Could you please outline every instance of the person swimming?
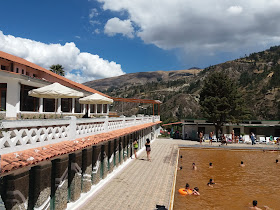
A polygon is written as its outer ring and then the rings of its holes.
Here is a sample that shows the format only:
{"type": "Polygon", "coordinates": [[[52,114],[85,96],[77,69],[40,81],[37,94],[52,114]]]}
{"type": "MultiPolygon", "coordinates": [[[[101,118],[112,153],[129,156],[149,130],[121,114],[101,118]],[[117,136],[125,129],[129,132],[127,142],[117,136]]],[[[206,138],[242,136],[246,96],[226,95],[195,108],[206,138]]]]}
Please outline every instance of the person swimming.
{"type": "Polygon", "coordinates": [[[244,162],[242,161],[241,160],[240,166],[243,167],[245,166],[244,162]]]}
{"type": "Polygon", "coordinates": [[[213,187],[214,184],[216,184],[213,179],[210,179],[208,183],[207,184],[208,186],[213,187]]]}
{"type": "Polygon", "coordinates": [[[178,170],[182,170],[182,166],[181,165],[178,169],[178,170]]]}
{"type": "Polygon", "coordinates": [[[188,183],[186,183],[185,190],[183,190],[189,194],[189,195],[192,194],[192,188],[191,190],[188,183]]]}
{"type": "Polygon", "coordinates": [[[209,164],[209,168],[213,168],[213,165],[211,161],[209,164]]]}
{"type": "Polygon", "coordinates": [[[193,190],[192,194],[195,195],[199,196],[200,195],[199,190],[198,186],[197,188],[196,186],[193,190]]]}
{"type": "Polygon", "coordinates": [[[278,159],[276,159],[276,163],[278,163],[278,159]]]}
{"type": "Polygon", "coordinates": [[[253,207],[250,208],[256,210],[261,210],[261,208],[258,208],[257,205],[257,200],[253,200],[252,205],[253,203],[253,207]]]}
{"type": "Polygon", "coordinates": [[[194,162],[192,165],[193,170],[197,170],[197,168],[194,162]]]}

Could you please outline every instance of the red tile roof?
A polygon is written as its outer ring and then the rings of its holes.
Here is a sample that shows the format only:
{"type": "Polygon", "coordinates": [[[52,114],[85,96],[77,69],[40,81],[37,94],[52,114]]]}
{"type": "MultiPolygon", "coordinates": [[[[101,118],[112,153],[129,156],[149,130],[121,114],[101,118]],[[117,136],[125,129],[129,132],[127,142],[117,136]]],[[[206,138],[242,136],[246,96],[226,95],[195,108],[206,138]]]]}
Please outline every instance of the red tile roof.
{"type": "Polygon", "coordinates": [[[160,121],[153,123],[148,123],[127,128],[112,131],[105,133],[98,134],[69,141],[65,141],[58,143],[36,148],[26,150],[13,153],[5,154],[1,156],[1,176],[3,172],[4,173],[28,166],[34,165],[40,162],[51,159],[57,157],[61,155],[72,153],[79,150],[95,145],[101,142],[103,142],[127,135],[134,132],[153,126],[162,122],[160,121]]]}
{"type": "Polygon", "coordinates": [[[57,78],[58,79],[63,80],[63,81],[75,86],[76,87],[92,93],[97,93],[106,97],[112,98],[111,97],[105,94],[91,88],[87,86],[77,83],[66,78],[55,73],[40,66],[30,62],[22,58],[0,51],[0,59],[1,57],[3,58],[20,64],[28,66],[34,69],[36,69],[44,72],[45,73],[57,78]]]}

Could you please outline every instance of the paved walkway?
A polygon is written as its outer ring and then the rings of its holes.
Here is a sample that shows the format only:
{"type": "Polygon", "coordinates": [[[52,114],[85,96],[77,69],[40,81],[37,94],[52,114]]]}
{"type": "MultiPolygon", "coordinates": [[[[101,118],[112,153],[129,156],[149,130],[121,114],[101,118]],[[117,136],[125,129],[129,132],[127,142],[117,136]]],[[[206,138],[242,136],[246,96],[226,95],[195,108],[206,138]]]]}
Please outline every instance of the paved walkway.
{"type": "MultiPolygon", "coordinates": [[[[171,193],[177,156],[178,146],[182,146],[201,147],[198,142],[166,139],[157,139],[152,143],[151,148],[152,148],[151,155],[152,161],[150,162],[146,160],[146,152],[144,151],[139,154],[139,159],[135,159],[123,170],[119,173],[100,190],[85,203],[80,209],[95,210],[110,210],[114,209],[123,210],[138,210],[142,209],[147,210],[154,210],[157,204],[166,206],[168,209],[169,202],[171,197],[171,193]]],[[[259,145],[232,144],[222,147],[229,148],[241,148],[278,149],[280,148],[275,145],[259,145]]],[[[220,143],[213,143],[213,147],[219,147],[220,143]]],[[[203,143],[203,147],[210,145],[207,143],[203,143]]]]}
{"type": "Polygon", "coordinates": [[[85,204],[81,209],[108,210],[116,209],[120,210],[155,209],[156,204],[168,206],[173,182],[174,172],[176,165],[178,147],[173,140],[166,139],[160,139],[153,142],[151,146],[151,157],[152,161],[150,162],[146,160],[146,152],[144,151],[139,154],[139,159],[135,159],[122,171],[118,174],[102,189],[85,204]]]}

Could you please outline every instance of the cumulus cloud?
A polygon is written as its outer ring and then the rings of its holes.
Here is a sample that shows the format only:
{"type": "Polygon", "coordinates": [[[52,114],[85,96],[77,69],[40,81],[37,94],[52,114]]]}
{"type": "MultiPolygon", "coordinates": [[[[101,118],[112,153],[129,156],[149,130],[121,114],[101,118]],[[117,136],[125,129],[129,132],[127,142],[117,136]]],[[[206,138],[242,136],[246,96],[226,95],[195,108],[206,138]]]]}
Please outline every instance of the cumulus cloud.
{"type": "Polygon", "coordinates": [[[0,50],[20,57],[25,59],[31,62],[41,66],[47,69],[54,64],[61,64],[66,72],[66,77],[72,80],[79,82],[83,82],[101,78],[117,76],[124,74],[121,68],[121,65],[116,63],[116,62],[105,60],[97,55],[92,54],[84,52],[80,52],[79,48],[73,42],[69,43],[65,43],[65,45],[57,44],[47,44],[32,40],[18,37],[15,37],[11,35],[4,35],[2,31],[0,31],[0,50]],[[80,74],[74,74],[72,70],[79,70],[80,74]]]}
{"type": "Polygon", "coordinates": [[[108,20],[104,28],[104,33],[110,36],[113,36],[119,33],[120,34],[124,35],[122,36],[128,36],[126,37],[133,38],[134,36],[133,34],[134,30],[132,24],[130,20],[120,20],[120,19],[116,17],[108,20]]]}
{"type": "Polygon", "coordinates": [[[243,10],[244,9],[240,6],[232,6],[228,8],[227,11],[232,14],[240,14],[243,10]]]}
{"type": "MultiPolygon", "coordinates": [[[[127,22],[130,26],[132,22],[139,30],[135,33],[146,43],[153,44],[163,49],[174,49],[179,48],[189,52],[199,49],[200,52],[216,53],[216,52],[246,49],[265,43],[270,44],[279,44],[280,38],[280,1],[272,0],[236,0],[232,5],[232,1],[216,0],[195,0],[156,0],[152,1],[148,0],[98,0],[102,5],[104,10],[109,10],[120,15],[127,14],[128,18],[127,22]]],[[[118,18],[108,20],[106,27],[107,34],[112,35],[116,33],[121,33],[118,28],[117,24],[112,24],[120,22],[118,18]],[[109,28],[109,22],[112,26],[109,28]]],[[[133,33],[131,27],[127,34],[133,33]]]]}

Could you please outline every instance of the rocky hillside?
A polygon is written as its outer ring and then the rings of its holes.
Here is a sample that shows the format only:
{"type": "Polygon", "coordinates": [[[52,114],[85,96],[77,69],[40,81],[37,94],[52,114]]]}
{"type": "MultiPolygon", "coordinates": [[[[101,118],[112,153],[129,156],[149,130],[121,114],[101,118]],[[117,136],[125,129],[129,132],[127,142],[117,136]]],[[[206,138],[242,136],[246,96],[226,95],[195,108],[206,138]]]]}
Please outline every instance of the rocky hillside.
{"type": "MultiPolygon", "coordinates": [[[[84,84],[88,86],[106,93],[111,96],[118,97],[138,98],[157,99],[162,101],[161,110],[162,119],[166,122],[177,120],[181,118],[202,118],[199,106],[199,93],[206,77],[214,71],[225,71],[232,79],[236,81],[246,100],[248,107],[251,111],[253,119],[280,120],[280,111],[278,111],[280,107],[280,46],[276,46],[264,51],[257,53],[253,53],[246,57],[223,63],[214,66],[210,66],[202,70],[198,69],[171,71],[144,72],[128,74],[122,76],[92,81],[84,84]]],[[[113,108],[120,113],[128,114],[147,113],[152,113],[152,106],[140,104],[117,103],[113,108]]]]}
{"type": "Polygon", "coordinates": [[[162,71],[146,72],[142,72],[127,74],[120,76],[90,81],[83,84],[100,91],[105,92],[111,92],[116,89],[119,89],[128,88],[132,86],[143,85],[147,83],[165,81],[163,82],[177,80],[183,78],[195,75],[201,71],[201,69],[196,68],[192,68],[192,69],[173,71],[162,71]]]}

